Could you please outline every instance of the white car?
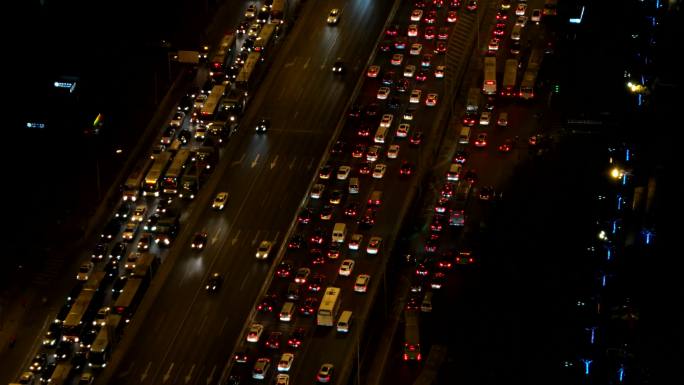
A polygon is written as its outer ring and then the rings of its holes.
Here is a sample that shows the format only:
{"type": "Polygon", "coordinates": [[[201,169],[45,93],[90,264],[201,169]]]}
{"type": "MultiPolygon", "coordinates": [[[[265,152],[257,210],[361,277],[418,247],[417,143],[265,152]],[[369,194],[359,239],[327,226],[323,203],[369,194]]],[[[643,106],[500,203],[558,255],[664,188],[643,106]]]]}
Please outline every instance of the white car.
{"type": "Polygon", "coordinates": [[[257,323],[253,323],[250,327],[249,331],[248,331],[246,339],[247,339],[247,342],[258,342],[260,338],[264,328],[261,324],[257,323]]]}
{"type": "Polygon", "coordinates": [[[212,204],[212,208],[216,210],[223,210],[227,201],[229,197],[229,196],[228,192],[219,192],[216,196],[212,204]]]}
{"type": "Polygon", "coordinates": [[[437,105],[438,98],[438,94],[436,93],[428,93],[425,101],[425,105],[428,106],[433,107],[437,105]]]}
{"type": "Polygon", "coordinates": [[[283,353],[278,363],[277,371],[282,372],[289,371],[292,365],[294,358],[294,354],[292,353],[283,353]]]}
{"type": "Polygon", "coordinates": [[[488,50],[492,52],[498,51],[499,45],[499,40],[496,38],[492,38],[488,44],[488,50]]]}
{"type": "Polygon", "coordinates": [[[422,94],[422,91],[419,89],[414,89],[411,91],[410,98],[410,103],[420,103],[420,99],[422,94]]]}
{"type": "Polygon", "coordinates": [[[390,127],[392,123],[394,117],[393,114],[384,114],[382,117],[380,124],[380,127],[390,127]]]}
{"type": "Polygon", "coordinates": [[[435,69],[434,74],[435,78],[444,78],[446,67],[443,65],[439,65],[435,67],[435,69]]]}
{"type": "Polygon", "coordinates": [[[370,279],[370,275],[366,274],[359,274],[355,280],[354,289],[355,292],[367,292],[368,286],[370,279]]]}
{"type": "Polygon", "coordinates": [[[333,24],[337,24],[339,21],[340,16],[341,12],[340,9],[334,8],[335,9],[331,9],[327,18],[327,23],[333,25],[333,24]]]}
{"type": "Polygon", "coordinates": [[[325,186],[322,184],[314,184],[311,191],[310,196],[313,199],[320,199],[325,189],[325,186]]]}
{"type": "Polygon", "coordinates": [[[380,66],[376,65],[372,65],[368,67],[367,73],[367,77],[372,78],[377,78],[378,75],[380,71],[380,66]]]}
{"type": "Polygon", "coordinates": [[[525,15],[527,7],[527,4],[520,2],[522,3],[518,3],[516,8],[515,11],[516,16],[521,16],[525,15]]]}
{"type": "Polygon", "coordinates": [[[480,117],[479,124],[484,126],[489,125],[491,118],[491,112],[489,111],[483,111],[480,117]]]}
{"type": "Polygon", "coordinates": [[[368,254],[377,254],[381,245],[382,241],[382,237],[374,236],[370,238],[370,239],[366,250],[368,254]]]}
{"type": "Polygon", "coordinates": [[[542,13],[541,9],[533,9],[532,13],[531,14],[531,21],[534,22],[540,22],[542,13]]]}
{"type": "Polygon", "coordinates": [[[145,219],[145,215],[147,211],[147,209],[146,205],[137,205],[131,217],[131,221],[136,222],[141,222],[145,219]]]}
{"type": "Polygon", "coordinates": [[[250,4],[246,10],[244,16],[248,19],[252,19],[256,17],[257,7],[255,4],[250,4]]]}
{"type": "Polygon", "coordinates": [[[387,157],[390,159],[395,159],[398,157],[400,149],[400,146],[397,144],[393,144],[389,146],[387,153],[387,157]]]}
{"type": "Polygon", "coordinates": [[[351,168],[350,166],[343,165],[338,168],[337,177],[338,180],[346,180],[350,174],[351,168]]]}
{"type": "Polygon", "coordinates": [[[406,65],[403,73],[404,77],[408,78],[412,78],[415,74],[416,69],[415,65],[406,65]]]}
{"type": "Polygon", "coordinates": [[[381,150],[381,146],[370,146],[367,151],[366,154],[366,160],[370,162],[372,162],[377,161],[381,150]]]}
{"type": "Polygon", "coordinates": [[[174,115],[174,116],[170,122],[169,125],[178,127],[182,126],[183,121],[185,117],[185,113],[182,111],[177,111],[174,115]]]}
{"type": "Polygon", "coordinates": [[[255,254],[257,259],[267,259],[269,255],[272,248],[272,243],[269,241],[265,240],[260,243],[260,244],[255,254]]]}
{"type": "Polygon", "coordinates": [[[506,112],[500,112],[497,121],[497,125],[501,126],[502,127],[506,127],[508,124],[508,113],[506,112]]]}
{"type": "Polygon", "coordinates": [[[397,137],[407,137],[410,130],[410,124],[406,123],[403,123],[399,124],[396,134],[397,137]]]}
{"type": "Polygon", "coordinates": [[[386,170],[386,165],[382,163],[376,163],[374,167],[373,172],[372,174],[373,178],[379,179],[383,178],[386,170]]]}
{"type": "Polygon", "coordinates": [[[395,55],[394,53],[391,59],[391,64],[397,66],[399,66],[403,64],[403,54],[397,53],[395,55]]]}
{"type": "Polygon", "coordinates": [[[276,381],[275,385],[289,385],[289,376],[290,375],[281,373],[276,376],[276,381]]]}
{"type": "Polygon", "coordinates": [[[418,35],[418,27],[416,24],[412,24],[408,26],[407,33],[408,37],[417,37],[418,35]]]}
{"type": "Polygon", "coordinates": [[[410,20],[413,21],[420,21],[422,17],[423,13],[424,12],[420,9],[417,9],[413,10],[410,16],[410,20]]]}
{"type": "Polygon", "coordinates": [[[377,92],[377,99],[383,100],[387,99],[390,93],[390,91],[389,87],[388,87],[382,86],[384,87],[380,87],[377,92]]]}
{"type": "Polygon", "coordinates": [[[526,25],[528,18],[527,16],[518,16],[515,23],[516,26],[519,26],[524,28],[526,25]]]}
{"type": "Polygon", "coordinates": [[[87,281],[94,268],[94,264],[91,262],[84,262],[79,268],[79,270],[76,277],[78,281],[87,281]]]}
{"type": "Polygon", "coordinates": [[[342,261],[342,262],[339,269],[339,275],[344,276],[350,276],[353,270],[355,263],[355,261],[351,259],[346,259],[342,261]]]}
{"type": "Polygon", "coordinates": [[[350,239],[348,246],[350,250],[358,250],[363,240],[363,236],[362,234],[354,233],[350,239]]]}
{"type": "Polygon", "coordinates": [[[420,55],[422,51],[422,44],[418,43],[413,43],[411,46],[410,50],[410,54],[413,55],[420,55]]]}

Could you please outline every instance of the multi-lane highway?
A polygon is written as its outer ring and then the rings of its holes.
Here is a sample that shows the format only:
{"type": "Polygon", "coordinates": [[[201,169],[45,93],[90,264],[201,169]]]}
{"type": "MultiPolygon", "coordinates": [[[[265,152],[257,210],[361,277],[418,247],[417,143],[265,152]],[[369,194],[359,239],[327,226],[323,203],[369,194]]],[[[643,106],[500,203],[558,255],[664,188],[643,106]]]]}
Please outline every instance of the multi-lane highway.
{"type": "Polygon", "coordinates": [[[114,383],[205,383],[218,379],[269,269],[269,261],[257,261],[253,255],[260,240],[271,240],[280,245],[348,97],[372,47],[383,23],[390,6],[389,2],[350,1],[340,4],[307,2],[299,21],[282,44],[268,73],[242,121],[241,129],[225,150],[227,154],[196,201],[190,217],[170,254],[175,263],[138,333],[124,338],[134,340],[115,368],[106,368],[114,383]],[[208,232],[210,241],[207,248],[199,254],[190,250],[188,242],[192,233],[200,230],[208,232]],[[204,290],[204,283],[211,272],[220,272],[225,278],[219,293],[208,295],[204,290]],[[230,192],[230,200],[222,213],[210,209],[211,198],[219,191],[230,192]],[[272,128],[264,135],[254,134],[253,125],[260,116],[266,116],[272,121],[272,128]],[[324,23],[329,9],[335,6],[344,10],[340,23],[333,27],[324,23]],[[331,73],[331,66],[337,57],[343,57],[349,70],[341,79],[331,73]]]}

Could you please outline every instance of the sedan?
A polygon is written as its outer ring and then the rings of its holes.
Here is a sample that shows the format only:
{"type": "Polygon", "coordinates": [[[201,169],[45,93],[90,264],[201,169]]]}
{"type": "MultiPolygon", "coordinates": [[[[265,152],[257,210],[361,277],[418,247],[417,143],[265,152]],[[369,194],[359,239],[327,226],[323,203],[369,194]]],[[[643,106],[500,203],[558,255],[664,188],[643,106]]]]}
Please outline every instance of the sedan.
{"type": "Polygon", "coordinates": [[[87,281],[94,268],[94,264],[91,262],[85,262],[80,266],[76,277],[78,281],[87,281]]]}
{"type": "Polygon", "coordinates": [[[367,77],[372,78],[377,78],[379,74],[380,70],[380,66],[376,65],[370,65],[367,71],[367,77]]]}
{"type": "Polygon", "coordinates": [[[314,184],[314,185],[311,190],[310,197],[313,199],[320,199],[326,187],[322,184],[314,184]]]}
{"type": "Polygon", "coordinates": [[[289,371],[292,365],[294,358],[294,354],[290,353],[283,353],[278,364],[278,371],[281,372],[289,371]]]}
{"type": "Polygon", "coordinates": [[[485,147],[487,144],[487,133],[481,133],[479,134],[478,134],[474,143],[476,147],[485,147]]]}
{"type": "Polygon", "coordinates": [[[374,166],[373,172],[372,174],[373,178],[379,179],[383,178],[386,170],[386,165],[382,163],[379,163],[374,166]]]}
{"type": "Polygon", "coordinates": [[[429,93],[425,101],[425,105],[428,106],[432,107],[437,105],[438,99],[438,94],[436,93],[429,93]]]}
{"type": "Polygon", "coordinates": [[[346,259],[342,261],[342,262],[339,269],[339,275],[344,276],[350,276],[353,270],[355,264],[354,260],[350,259],[346,259]]]}
{"type": "Polygon", "coordinates": [[[316,376],[316,380],[320,383],[327,383],[331,382],[332,377],[334,370],[334,365],[330,363],[324,363],[320,368],[316,376]]]}
{"type": "Polygon", "coordinates": [[[351,171],[351,167],[346,165],[345,165],[338,167],[337,178],[339,180],[346,180],[348,177],[351,171]]]}
{"type": "Polygon", "coordinates": [[[340,16],[341,12],[339,9],[335,8],[331,9],[327,18],[327,23],[331,25],[337,24],[339,21],[340,16]]]}
{"type": "Polygon", "coordinates": [[[398,66],[402,65],[403,61],[403,54],[397,53],[398,54],[394,54],[391,59],[391,64],[397,66],[398,66]]]}
{"type": "Polygon", "coordinates": [[[413,89],[411,92],[409,101],[411,102],[409,103],[420,103],[421,96],[422,92],[420,89],[413,89]]]}
{"type": "Polygon", "coordinates": [[[390,93],[390,91],[389,87],[383,87],[385,86],[381,87],[380,87],[377,92],[377,99],[384,100],[386,100],[388,97],[390,93]]]}
{"type": "Polygon", "coordinates": [[[96,261],[102,260],[107,252],[107,245],[103,243],[97,243],[95,246],[91,255],[91,260],[95,262],[96,261]]]}
{"type": "Polygon", "coordinates": [[[491,112],[489,111],[483,111],[481,115],[479,120],[479,124],[485,126],[489,125],[491,118],[491,112]]]}
{"type": "Polygon", "coordinates": [[[210,293],[211,293],[217,292],[221,285],[223,280],[222,276],[218,273],[213,273],[208,280],[206,286],[205,284],[205,289],[210,293]]]}
{"type": "Polygon", "coordinates": [[[403,75],[407,78],[411,78],[414,76],[416,69],[415,65],[406,65],[404,69],[403,75]]]}
{"type": "Polygon", "coordinates": [[[267,259],[269,256],[270,252],[272,248],[272,242],[265,240],[263,240],[260,244],[257,250],[255,255],[257,259],[267,259]]]}
{"type": "Polygon", "coordinates": [[[248,343],[249,342],[258,342],[260,338],[264,328],[261,324],[257,323],[253,323],[250,327],[246,338],[248,343]]]}
{"type": "Polygon", "coordinates": [[[412,24],[408,26],[408,29],[407,33],[408,37],[417,37],[419,32],[418,31],[418,27],[416,24],[412,24]]]}
{"type": "Polygon", "coordinates": [[[515,12],[516,16],[524,16],[526,12],[527,6],[527,5],[528,4],[520,2],[522,3],[518,3],[517,8],[516,6],[515,12]]]}
{"type": "Polygon", "coordinates": [[[227,192],[219,192],[215,197],[213,202],[212,205],[212,209],[217,210],[223,210],[227,201],[229,197],[229,193],[227,192]]]}
{"type": "Polygon", "coordinates": [[[410,52],[409,50],[410,55],[420,55],[422,51],[422,44],[418,43],[415,43],[411,45],[410,52]]]}
{"type": "Polygon", "coordinates": [[[413,10],[410,16],[410,20],[413,21],[420,21],[422,17],[423,13],[424,12],[420,9],[417,9],[413,10]]]}
{"type": "Polygon", "coordinates": [[[377,254],[381,245],[382,241],[382,238],[377,236],[372,236],[374,237],[371,237],[368,243],[367,250],[366,250],[368,254],[377,254]]]}
{"type": "Polygon", "coordinates": [[[206,245],[208,238],[208,234],[205,232],[197,232],[194,236],[192,241],[191,244],[191,248],[193,249],[202,250],[206,245]]]}
{"type": "Polygon", "coordinates": [[[298,269],[295,275],[295,280],[294,278],[295,283],[302,284],[306,283],[307,280],[311,272],[312,271],[308,268],[304,267],[298,269]]]}
{"type": "Polygon", "coordinates": [[[355,279],[354,290],[356,292],[367,292],[368,286],[370,279],[370,275],[366,274],[358,274],[356,280],[355,279]]]}
{"type": "Polygon", "coordinates": [[[391,145],[390,145],[387,151],[387,158],[391,159],[395,159],[398,158],[400,147],[398,144],[393,144],[391,145]]]}
{"type": "Polygon", "coordinates": [[[384,114],[382,117],[380,124],[380,127],[390,127],[393,121],[394,115],[392,114],[384,114]]]}

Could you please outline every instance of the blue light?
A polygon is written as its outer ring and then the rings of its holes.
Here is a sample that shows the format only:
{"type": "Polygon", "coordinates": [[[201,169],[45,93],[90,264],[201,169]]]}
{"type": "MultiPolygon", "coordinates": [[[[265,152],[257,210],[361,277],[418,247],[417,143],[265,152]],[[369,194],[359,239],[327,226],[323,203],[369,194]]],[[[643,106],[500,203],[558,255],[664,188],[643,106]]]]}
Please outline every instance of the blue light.
{"type": "Polygon", "coordinates": [[[592,360],[586,359],[581,360],[584,362],[585,370],[585,375],[587,375],[587,377],[590,373],[590,366],[592,362],[592,360]]]}
{"type": "Polygon", "coordinates": [[[615,234],[617,229],[617,224],[616,226],[617,220],[613,220],[612,225],[612,233],[615,234]]]}
{"type": "Polygon", "coordinates": [[[620,211],[621,209],[622,202],[622,198],[619,194],[618,196],[618,201],[617,210],[620,211]]]}
{"type": "Polygon", "coordinates": [[[624,378],[624,368],[621,364],[621,366],[618,370],[618,378],[619,382],[623,382],[624,378]]]}
{"type": "Polygon", "coordinates": [[[569,21],[570,23],[575,24],[580,24],[582,20],[585,8],[583,5],[580,11],[580,14],[578,18],[570,18],[569,21]]]}
{"type": "Polygon", "coordinates": [[[638,106],[641,106],[643,102],[642,94],[638,94],[637,96],[638,100],[638,106]]]}
{"type": "Polygon", "coordinates": [[[606,277],[605,273],[602,277],[602,287],[605,287],[606,285],[606,277]]]}
{"type": "Polygon", "coordinates": [[[656,0],[656,9],[660,8],[660,0],[656,0]]]}
{"type": "Polygon", "coordinates": [[[626,149],[625,154],[625,161],[627,161],[627,163],[630,159],[630,150],[628,149],[626,149]]]}
{"type": "Polygon", "coordinates": [[[607,251],[607,261],[610,261],[611,259],[612,253],[610,248],[608,248],[607,251]]]}
{"type": "Polygon", "coordinates": [[[595,334],[596,326],[589,328],[586,329],[591,331],[590,339],[590,343],[593,344],[595,343],[595,334]]]}

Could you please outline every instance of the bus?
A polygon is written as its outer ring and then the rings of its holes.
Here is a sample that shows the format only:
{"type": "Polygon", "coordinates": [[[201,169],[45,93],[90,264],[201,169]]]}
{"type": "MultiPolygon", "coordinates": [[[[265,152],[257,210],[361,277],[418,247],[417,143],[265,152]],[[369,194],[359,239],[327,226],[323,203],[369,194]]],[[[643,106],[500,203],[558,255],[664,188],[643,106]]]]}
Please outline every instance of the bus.
{"type": "Polygon", "coordinates": [[[103,295],[101,288],[106,277],[106,273],[102,271],[92,273],[86,282],[70,309],[62,325],[62,341],[79,342],[81,333],[82,326],[90,323],[92,317],[97,310],[101,302],[103,295]]]}
{"type": "Polygon", "coordinates": [[[110,331],[108,327],[102,327],[98,333],[94,341],[90,350],[87,354],[88,362],[88,366],[94,368],[105,368],[109,357],[110,352],[111,354],[111,348],[110,331]]]}
{"type": "Polygon", "coordinates": [[[285,0],[274,0],[271,9],[271,23],[279,25],[284,23],[285,0]]]}
{"type": "Polygon", "coordinates": [[[409,311],[405,310],[404,312],[405,320],[403,356],[404,361],[414,360],[419,361],[421,360],[419,327],[418,318],[419,314],[415,311],[409,311]]]}
{"type": "Polygon", "coordinates": [[[264,58],[263,52],[268,50],[268,49],[272,44],[275,39],[274,34],[276,28],[276,24],[269,24],[264,25],[261,30],[255,41],[253,51],[262,53],[261,62],[264,58]]]}
{"type": "Polygon", "coordinates": [[[537,75],[543,58],[543,52],[538,48],[534,48],[531,52],[521,83],[520,88],[519,96],[524,99],[532,99],[534,96],[534,91],[536,84],[537,75]]]}
{"type": "Polygon", "coordinates": [[[182,174],[188,163],[191,153],[189,149],[182,149],[177,152],[165,174],[162,184],[162,190],[164,194],[177,194],[182,174]]]}
{"type": "Polygon", "coordinates": [[[182,177],[180,190],[179,197],[188,200],[192,200],[198,194],[199,188],[199,184],[200,170],[197,166],[195,162],[193,161],[185,172],[182,177]]]}
{"type": "Polygon", "coordinates": [[[259,52],[253,51],[248,56],[236,79],[236,87],[245,93],[245,97],[249,95],[248,92],[251,87],[255,82],[256,78],[255,74],[256,72],[256,67],[260,61],[261,55],[259,52]]]}
{"type": "Polygon", "coordinates": [[[542,13],[546,16],[550,16],[557,15],[557,6],[558,0],[545,0],[544,8],[542,13]]]}
{"type": "Polygon", "coordinates": [[[213,147],[203,146],[194,150],[192,160],[197,166],[198,170],[208,172],[213,169],[216,165],[218,160],[218,156],[215,149],[213,147]]]}
{"type": "Polygon", "coordinates": [[[216,52],[212,58],[210,64],[210,71],[209,73],[211,77],[218,81],[223,80],[220,78],[225,78],[226,72],[226,67],[227,63],[231,62],[231,58],[236,38],[234,33],[226,33],[223,37],[216,52]]]}
{"type": "Polygon", "coordinates": [[[219,85],[215,85],[210,92],[200,112],[199,121],[200,124],[205,124],[213,119],[218,107],[219,103],[221,99],[225,93],[227,88],[225,84],[221,84],[219,85]]]}
{"type": "Polygon", "coordinates": [[[159,187],[162,175],[166,170],[170,161],[172,154],[169,152],[163,152],[156,157],[144,180],[143,192],[143,196],[151,195],[155,196],[159,196],[159,187]]]}
{"type": "Polygon", "coordinates": [[[505,67],[503,81],[500,93],[501,96],[508,96],[506,97],[516,96],[516,89],[517,71],[519,63],[517,59],[508,59],[505,63],[505,67]]]}
{"type": "Polygon", "coordinates": [[[124,184],[123,191],[123,201],[130,201],[134,202],[137,200],[140,190],[142,186],[143,179],[145,176],[152,163],[152,159],[146,158],[143,163],[138,165],[129,176],[124,184]]]}
{"type": "Polygon", "coordinates": [[[484,60],[484,77],[482,91],[486,94],[492,95],[496,93],[497,88],[496,79],[496,58],[488,56],[484,60]]]}
{"type": "Polygon", "coordinates": [[[341,289],[336,287],[327,287],[317,313],[317,325],[322,326],[334,326],[334,322],[340,307],[341,301],[340,292],[341,294],[341,289]]]}
{"type": "Polygon", "coordinates": [[[149,284],[149,282],[156,271],[159,265],[159,260],[155,254],[149,253],[144,253],[137,259],[135,267],[130,274],[131,277],[139,278],[143,280],[147,280],[149,284]]]}
{"type": "Polygon", "coordinates": [[[63,385],[68,383],[73,373],[73,365],[69,362],[61,362],[56,366],[47,382],[51,385],[63,385]]]}
{"type": "Polygon", "coordinates": [[[143,296],[147,286],[145,280],[133,277],[128,279],[124,287],[123,291],[117,299],[112,310],[114,314],[122,316],[126,323],[129,323],[143,296]]]}

